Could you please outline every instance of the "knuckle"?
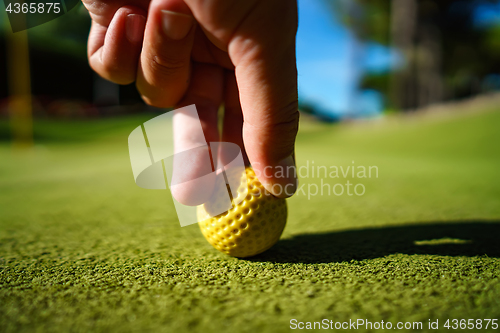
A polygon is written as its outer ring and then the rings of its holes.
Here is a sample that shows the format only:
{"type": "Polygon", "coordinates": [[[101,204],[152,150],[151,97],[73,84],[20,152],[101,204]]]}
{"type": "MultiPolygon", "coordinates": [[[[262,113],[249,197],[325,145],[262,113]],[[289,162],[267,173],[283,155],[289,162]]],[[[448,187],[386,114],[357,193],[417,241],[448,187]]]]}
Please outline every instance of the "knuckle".
{"type": "Polygon", "coordinates": [[[186,58],[178,58],[162,55],[155,55],[151,57],[149,62],[151,70],[152,70],[154,75],[165,76],[170,76],[175,74],[184,69],[188,68],[190,60],[186,58]]]}
{"type": "Polygon", "coordinates": [[[280,144],[283,148],[292,147],[294,146],[295,139],[299,129],[299,122],[300,114],[296,102],[292,102],[290,105],[280,111],[282,112],[277,113],[277,117],[271,122],[272,130],[270,131],[275,138],[280,138],[280,144]]]}
{"type": "Polygon", "coordinates": [[[299,127],[299,119],[300,115],[297,106],[297,102],[292,102],[287,107],[283,108],[278,112],[269,113],[268,117],[263,119],[257,124],[247,124],[258,131],[263,140],[271,140],[268,142],[273,142],[273,149],[279,148],[279,150],[287,151],[293,148],[295,140],[299,127]]]}
{"type": "Polygon", "coordinates": [[[142,99],[147,105],[160,108],[172,107],[175,103],[169,98],[168,94],[163,93],[157,89],[153,89],[149,86],[146,87],[140,84],[136,84],[137,89],[142,99]]]}
{"type": "Polygon", "coordinates": [[[181,89],[184,85],[176,82],[173,77],[178,78],[182,78],[183,74],[189,72],[190,58],[173,57],[155,54],[143,59],[143,63],[147,69],[142,75],[139,75],[136,86],[142,98],[146,104],[155,107],[171,107],[175,105],[182,96],[185,89],[181,89]],[[175,82],[175,86],[172,86],[172,82],[175,82]],[[170,87],[173,89],[166,89],[170,87]]]}
{"type": "Polygon", "coordinates": [[[133,70],[119,66],[107,63],[103,63],[101,66],[91,65],[92,69],[101,76],[106,79],[117,84],[128,84],[132,83],[135,79],[135,74],[134,76],[133,70]]]}
{"type": "Polygon", "coordinates": [[[298,131],[298,127],[300,114],[298,110],[298,104],[296,100],[294,100],[286,105],[286,106],[276,109],[280,111],[270,113],[271,118],[269,121],[272,127],[283,128],[289,130],[293,130],[296,128],[298,131]]]}
{"type": "Polygon", "coordinates": [[[280,120],[273,124],[273,128],[274,127],[276,132],[280,134],[287,134],[287,136],[292,136],[289,134],[294,134],[293,138],[297,133],[299,128],[299,119],[300,115],[298,111],[298,110],[291,113],[289,114],[284,118],[280,120]]]}
{"type": "Polygon", "coordinates": [[[156,107],[161,107],[161,104],[163,104],[159,101],[151,98],[147,95],[141,93],[141,97],[144,102],[149,106],[156,107]]]}

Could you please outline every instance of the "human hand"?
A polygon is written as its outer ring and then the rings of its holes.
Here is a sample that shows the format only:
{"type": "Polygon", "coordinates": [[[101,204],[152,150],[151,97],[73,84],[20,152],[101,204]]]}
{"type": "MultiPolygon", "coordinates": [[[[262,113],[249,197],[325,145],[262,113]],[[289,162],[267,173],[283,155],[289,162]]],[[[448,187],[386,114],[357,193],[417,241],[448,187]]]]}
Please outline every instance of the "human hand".
{"type": "MultiPolygon", "coordinates": [[[[237,143],[243,150],[246,161],[251,163],[259,179],[270,192],[279,197],[288,197],[295,192],[297,185],[295,166],[294,145],[298,127],[297,77],[295,53],[295,36],[297,28],[297,8],[294,0],[253,1],[224,0],[82,0],[92,17],[92,26],[88,43],[89,62],[92,68],[104,78],[120,84],[135,83],[145,103],[158,107],[180,107],[191,104],[196,105],[206,142],[221,141],[237,143]],[[223,103],[225,111],[222,134],[218,133],[218,109],[223,103]]],[[[200,139],[192,136],[190,118],[175,120],[175,147],[181,151],[197,145],[200,139]]],[[[198,188],[188,188],[173,194],[178,201],[188,204],[187,198],[198,188]]],[[[200,172],[194,157],[192,175],[200,172]]]]}

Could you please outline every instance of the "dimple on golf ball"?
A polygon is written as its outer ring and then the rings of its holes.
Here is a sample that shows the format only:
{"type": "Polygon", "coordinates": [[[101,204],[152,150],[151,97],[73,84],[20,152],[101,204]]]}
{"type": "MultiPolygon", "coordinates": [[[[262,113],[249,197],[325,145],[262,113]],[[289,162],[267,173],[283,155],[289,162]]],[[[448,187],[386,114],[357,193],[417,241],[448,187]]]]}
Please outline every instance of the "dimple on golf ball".
{"type": "Polygon", "coordinates": [[[265,251],[274,245],[279,239],[285,226],[287,217],[287,207],[285,199],[276,198],[268,192],[257,178],[254,171],[251,167],[246,167],[244,175],[226,174],[227,177],[238,177],[240,185],[232,200],[233,207],[226,212],[213,217],[209,214],[212,207],[217,205],[218,198],[222,198],[228,188],[216,188],[212,201],[198,207],[197,213],[201,232],[211,245],[220,251],[235,257],[248,257],[256,255],[265,251]],[[235,201],[240,203],[234,205],[235,201]]]}

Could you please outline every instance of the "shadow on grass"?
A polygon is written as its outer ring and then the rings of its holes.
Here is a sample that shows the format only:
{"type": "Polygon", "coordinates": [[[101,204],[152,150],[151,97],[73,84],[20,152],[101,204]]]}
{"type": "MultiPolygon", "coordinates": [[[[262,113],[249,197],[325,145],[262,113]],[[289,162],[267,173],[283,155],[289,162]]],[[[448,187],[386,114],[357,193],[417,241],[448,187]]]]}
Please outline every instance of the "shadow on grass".
{"type": "Polygon", "coordinates": [[[249,259],[253,261],[263,261],[287,263],[323,263],[370,259],[397,253],[410,254],[427,254],[449,256],[479,256],[500,257],[500,221],[475,220],[475,221],[430,222],[400,226],[348,230],[315,234],[304,234],[280,241],[274,247],[262,254],[249,259]]]}

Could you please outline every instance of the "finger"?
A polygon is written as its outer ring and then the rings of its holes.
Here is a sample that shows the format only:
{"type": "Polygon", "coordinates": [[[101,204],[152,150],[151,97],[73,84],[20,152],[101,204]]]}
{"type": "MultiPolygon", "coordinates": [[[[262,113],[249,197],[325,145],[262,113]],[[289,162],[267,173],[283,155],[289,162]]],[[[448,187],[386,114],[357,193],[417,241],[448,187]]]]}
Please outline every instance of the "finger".
{"type": "Polygon", "coordinates": [[[217,163],[216,152],[210,152],[207,143],[220,141],[217,127],[218,121],[218,109],[222,101],[223,93],[223,70],[218,66],[206,64],[194,63],[190,87],[183,98],[175,108],[179,108],[188,105],[195,104],[198,112],[198,117],[188,113],[174,114],[174,151],[175,155],[174,162],[174,181],[177,185],[171,187],[173,197],[180,203],[191,206],[202,204],[210,198],[214,185],[215,178],[200,178],[212,172],[212,165],[217,163]],[[190,181],[198,179],[201,181],[190,181]]]}
{"type": "MultiPolygon", "coordinates": [[[[189,88],[184,97],[176,107],[181,107],[186,105],[195,104],[198,110],[200,120],[205,137],[207,142],[214,141],[219,141],[220,136],[218,130],[218,111],[223,99],[224,75],[223,69],[216,65],[198,63],[194,62],[192,68],[192,73],[189,88]]],[[[190,146],[189,131],[182,131],[186,136],[174,138],[179,146],[186,145],[190,146]]]]}
{"type": "Polygon", "coordinates": [[[137,87],[146,103],[158,107],[170,107],[178,103],[185,93],[189,84],[190,72],[190,57],[196,25],[189,9],[181,0],[153,0],[150,6],[149,13],[137,77],[137,87]]]}
{"type": "Polygon", "coordinates": [[[209,40],[204,32],[200,29],[196,29],[194,42],[192,51],[191,55],[192,61],[204,63],[219,64],[217,65],[221,66],[226,69],[233,70],[234,72],[234,66],[231,61],[226,51],[223,51],[216,46],[209,40]]]}
{"type": "Polygon", "coordinates": [[[100,75],[104,78],[119,84],[127,84],[132,83],[135,79],[145,26],[146,22],[145,13],[142,9],[135,7],[128,6],[117,9],[108,25],[104,25],[93,19],[88,41],[88,54],[90,66],[100,75]]]}
{"type": "Polygon", "coordinates": [[[247,155],[260,181],[273,194],[280,197],[290,196],[296,191],[297,183],[294,154],[294,143],[298,128],[298,111],[297,78],[295,51],[295,35],[297,28],[297,9],[296,2],[291,0],[253,1],[208,0],[204,1],[185,0],[199,23],[212,41],[221,49],[227,49],[230,58],[235,67],[235,72],[244,120],[243,129],[243,139],[247,155]]]}
{"type": "Polygon", "coordinates": [[[290,197],[297,189],[297,177],[295,165],[294,146],[299,122],[297,87],[297,76],[295,52],[295,33],[297,28],[296,3],[292,1],[273,1],[257,7],[247,18],[229,44],[229,54],[235,65],[235,72],[238,85],[241,105],[244,118],[243,133],[244,144],[250,161],[259,179],[268,191],[279,197],[290,197]],[[276,17],[281,17],[280,25],[275,24],[276,17]],[[254,34],[250,42],[246,36],[254,34]]]}
{"type": "MultiPolygon", "coordinates": [[[[243,142],[242,130],[243,126],[243,116],[240,103],[238,89],[235,76],[234,71],[225,70],[225,74],[224,109],[224,115],[222,137],[222,142],[231,142],[236,144],[240,147],[245,165],[249,164],[248,158],[246,154],[243,142]]],[[[226,158],[226,156],[220,156],[225,166],[232,161],[226,158]]]]}

